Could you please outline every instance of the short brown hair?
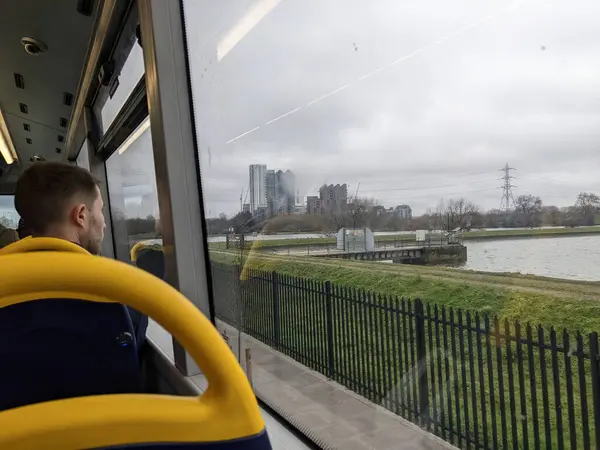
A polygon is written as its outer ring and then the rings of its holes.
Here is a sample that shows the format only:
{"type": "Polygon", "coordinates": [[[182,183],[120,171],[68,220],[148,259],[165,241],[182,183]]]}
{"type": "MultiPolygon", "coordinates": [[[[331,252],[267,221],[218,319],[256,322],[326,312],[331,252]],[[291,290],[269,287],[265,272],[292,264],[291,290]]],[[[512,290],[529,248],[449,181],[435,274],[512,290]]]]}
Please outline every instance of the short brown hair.
{"type": "Polygon", "coordinates": [[[49,162],[37,162],[24,171],[17,181],[14,200],[16,210],[33,234],[42,234],[46,232],[49,226],[59,223],[65,219],[67,213],[66,208],[73,199],[79,197],[90,209],[97,196],[96,188],[99,184],[98,180],[87,170],[77,166],[65,163],[49,162]]]}

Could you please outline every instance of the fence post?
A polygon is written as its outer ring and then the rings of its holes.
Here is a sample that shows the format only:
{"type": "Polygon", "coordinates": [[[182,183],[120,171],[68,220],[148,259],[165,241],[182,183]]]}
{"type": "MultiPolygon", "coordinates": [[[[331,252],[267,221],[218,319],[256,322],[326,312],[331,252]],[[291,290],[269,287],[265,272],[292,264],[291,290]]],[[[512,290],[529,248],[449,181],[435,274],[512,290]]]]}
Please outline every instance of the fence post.
{"type": "Polygon", "coordinates": [[[235,286],[234,298],[232,300],[232,323],[238,331],[241,331],[242,325],[239,312],[242,301],[242,276],[243,267],[240,263],[234,266],[234,278],[232,285],[235,286]]]}
{"type": "Polygon", "coordinates": [[[418,362],[418,371],[419,405],[420,425],[427,425],[429,422],[429,410],[428,406],[429,400],[428,390],[427,363],[426,337],[425,332],[425,320],[424,309],[422,301],[417,298],[414,302],[415,331],[416,335],[416,346],[418,362]]]}
{"type": "Polygon", "coordinates": [[[280,337],[279,314],[279,286],[278,273],[272,270],[272,278],[271,276],[272,284],[273,313],[273,333],[274,347],[279,350],[280,344],[280,337]]]}
{"type": "Polygon", "coordinates": [[[333,311],[331,293],[331,284],[329,280],[324,283],[324,287],[326,310],[326,321],[327,343],[328,378],[333,378],[334,372],[334,360],[333,351],[334,347],[333,340],[334,340],[333,333],[333,311]]]}
{"type": "Polygon", "coordinates": [[[589,345],[591,368],[591,374],[592,388],[595,431],[596,443],[600,443],[600,371],[599,360],[598,335],[595,331],[589,335],[589,345]]]}

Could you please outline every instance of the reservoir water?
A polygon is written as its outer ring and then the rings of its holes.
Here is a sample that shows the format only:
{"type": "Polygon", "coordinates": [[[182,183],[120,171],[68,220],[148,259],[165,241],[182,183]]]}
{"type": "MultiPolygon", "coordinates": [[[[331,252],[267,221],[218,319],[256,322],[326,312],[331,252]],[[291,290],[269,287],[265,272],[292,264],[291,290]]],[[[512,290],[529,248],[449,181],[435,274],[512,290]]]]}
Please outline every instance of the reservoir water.
{"type": "Polygon", "coordinates": [[[579,280],[600,281],[600,235],[570,237],[513,239],[470,241],[464,242],[468,249],[468,260],[460,269],[496,272],[510,272],[579,280]]]}

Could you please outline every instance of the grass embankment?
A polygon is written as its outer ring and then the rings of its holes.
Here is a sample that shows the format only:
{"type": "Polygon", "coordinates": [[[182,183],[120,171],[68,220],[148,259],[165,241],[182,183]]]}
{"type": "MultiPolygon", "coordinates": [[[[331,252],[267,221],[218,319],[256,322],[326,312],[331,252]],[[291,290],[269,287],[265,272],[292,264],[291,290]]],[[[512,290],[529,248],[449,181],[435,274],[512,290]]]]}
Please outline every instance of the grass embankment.
{"type": "Polygon", "coordinates": [[[491,239],[516,237],[555,237],[575,235],[596,234],[600,234],[600,226],[584,226],[586,227],[566,228],[550,228],[528,229],[488,230],[476,230],[463,233],[461,235],[465,240],[486,239],[491,239]]]}
{"type": "MultiPolygon", "coordinates": [[[[585,382],[579,379],[577,361],[560,349],[554,358],[548,349],[543,361],[535,344],[530,355],[525,347],[520,356],[514,342],[492,336],[491,343],[461,327],[443,324],[439,333],[431,331],[437,327],[428,320],[425,332],[429,348],[426,364],[429,380],[428,390],[431,414],[448,427],[469,435],[481,444],[484,434],[491,443],[495,432],[502,443],[502,429],[506,427],[506,442],[502,448],[524,448],[523,426],[528,433],[530,446],[536,431],[540,436],[540,448],[557,448],[558,440],[563,439],[567,444],[573,436],[581,446],[583,440],[582,398],[587,398],[591,390],[589,359],[582,363],[585,382]],[[543,395],[548,397],[548,441],[543,414],[543,395]],[[568,395],[573,395],[572,417],[565,407],[568,395]],[[563,429],[559,434],[557,417],[560,413],[563,429]],[[574,433],[569,431],[571,419],[574,433]],[[555,400],[558,391],[562,400],[555,400]],[[567,376],[567,365],[572,375],[567,376]]],[[[432,267],[423,267],[352,261],[266,255],[256,251],[246,260],[247,267],[319,281],[331,281],[339,285],[365,289],[390,296],[419,297],[427,303],[496,315],[503,318],[569,329],[572,343],[566,347],[570,354],[574,347],[576,329],[585,332],[600,330],[600,283],[582,282],[512,274],[493,274],[432,267]]],[[[406,317],[392,318],[389,301],[374,297],[370,307],[356,306],[355,302],[343,300],[333,302],[334,365],[332,378],[365,397],[415,422],[410,409],[415,410],[417,392],[412,321],[409,317],[408,335],[406,317]]],[[[322,296],[311,294],[315,288],[298,281],[282,279],[279,285],[280,350],[313,369],[328,373],[326,341],[328,335],[322,296]]],[[[273,286],[264,275],[247,281],[238,293],[234,279],[218,281],[219,297],[243,300],[245,330],[273,346],[273,286]]],[[[211,259],[230,264],[239,261],[235,252],[211,252],[211,259]]],[[[587,414],[590,421],[591,448],[595,447],[591,403],[587,402],[587,414]]],[[[467,447],[465,441],[445,436],[438,430],[438,434],[461,448],[467,447]]],[[[558,347],[562,346],[562,332],[557,335],[558,347]]],[[[533,330],[533,341],[538,341],[537,330],[533,330]]],[[[509,334],[515,334],[514,325],[510,324],[509,334]]],[[[501,334],[505,326],[500,322],[501,334]]],[[[549,343],[547,332],[544,343],[549,343]]],[[[588,347],[584,336],[583,347],[588,347]]]]}
{"type": "MultiPolygon", "coordinates": [[[[309,278],[319,281],[330,281],[339,285],[355,287],[382,294],[421,299],[428,303],[467,310],[534,324],[541,324],[583,332],[600,331],[600,283],[566,280],[507,273],[498,274],[483,272],[465,271],[446,268],[388,264],[373,262],[268,255],[253,251],[245,263],[250,267],[265,270],[272,270],[282,274],[309,278]]],[[[232,263],[239,258],[235,252],[211,251],[211,258],[219,262],[232,263]]]]}
{"type": "MultiPolygon", "coordinates": [[[[548,350],[543,364],[536,347],[530,360],[526,350],[519,358],[514,344],[492,338],[491,361],[486,352],[486,340],[468,333],[463,342],[463,332],[454,326],[441,325],[444,335],[450,335],[452,351],[433,336],[430,321],[427,338],[438,350],[429,353],[426,363],[430,384],[429,391],[431,413],[447,426],[467,433],[481,443],[485,434],[491,443],[495,430],[502,443],[501,429],[507,427],[505,448],[524,448],[523,423],[528,433],[530,445],[535,431],[539,432],[541,447],[556,448],[558,439],[571,440],[569,423],[572,418],[577,444],[582,444],[583,430],[580,399],[588,395],[581,390],[575,358],[566,359],[561,350],[554,360],[548,350]],[[573,416],[568,417],[554,397],[558,389],[564,404],[568,394],[573,394],[573,416]],[[549,397],[548,440],[543,419],[543,392],[549,397]],[[567,363],[575,378],[571,387],[565,374],[567,363]],[[562,414],[563,432],[558,433],[557,414],[562,414]],[[502,347],[512,345],[512,358],[502,347]],[[534,401],[530,380],[534,383],[537,396],[534,401]],[[533,421],[533,410],[538,413],[539,421],[533,421]],[[484,360],[484,366],[478,369],[477,360],[484,360]],[[462,415],[462,424],[458,423],[457,410],[462,415]],[[522,375],[517,377],[517,364],[521,367],[522,375]],[[520,419],[512,418],[511,408],[520,419]],[[467,414],[471,418],[468,426],[465,421],[467,414]]],[[[426,302],[528,322],[567,328],[571,332],[578,330],[586,332],[600,330],[600,283],[580,282],[511,274],[491,274],[432,267],[421,267],[365,262],[273,256],[255,252],[246,260],[248,267],[363,289],[394,296],[419,297],[426,302]]],[[[411,327],[407,338],[406,325],[390,319],[383,308],[370,308],[369,320],[354,306],[344,306],[346,312],[334,315],[335,368],[333,378],[362,395],[411,420],[415,420],[405,408],[416,408],[415,361],[409,362],[408,357],[415,350],[411,327]],[[390,399],[400,396],[402,407],[390,399]]],[[[314,369],[324,371],[326,331],[321,297],[283,287],[280,293],[280,321],[282,325],[282,351],[314,369]]],[[[250,299],[244,310],[251,329],[262,330],[268,341],[270,319],[273,313],[269,298],[272,286],[250,284],[242,298],[250,299]]],[[[236,263],[237,255],[232,252],[212,252],[211,257],[219,262],[236,263]]],[[[583,366],[586,392],[591,392],[589,359],[583,366]]],[[[466,441],[441,435],[463,449],[466,441]]],[[[591,428],[591,448],[595,446],[594,433],[591,428]]],[[[588,417],[594,417],[588,401],[588,417]]],[[[233,283],[220,283],[222,288],[233,283]]]]}
{"type": "MultiPolygon", "coordinates": [[[[501,230],[478,230],[460,233],[463,240],[473,240],[519,238],[554,237],[579,236],[589,234],[600,234],[600,226],[586,226],[588,227],[566,228],[515,229],[501,230]]],[[[245,247],[253,249],[316,245],[323,246],[336,244],[336,238],[328,237],[311,238],[299,237],[301,238],[281,239],[248,240],[245,247]]],[[[388,243],[401,242],[408,242],[415,241],[415,234],[403,234],[401,235],[377,235],[375,238],[377,245],[384,245],[388,243]]],[[[208,244],[211,249],[225,249],[225,242],[208,244]]]]}

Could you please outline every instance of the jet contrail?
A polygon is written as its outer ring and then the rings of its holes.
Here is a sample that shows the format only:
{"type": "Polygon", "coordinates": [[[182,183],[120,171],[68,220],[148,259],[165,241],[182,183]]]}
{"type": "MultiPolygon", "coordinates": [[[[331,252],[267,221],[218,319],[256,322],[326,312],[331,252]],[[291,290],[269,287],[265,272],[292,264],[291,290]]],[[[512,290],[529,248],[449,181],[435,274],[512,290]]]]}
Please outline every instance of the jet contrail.
{"type": "MultiPolygon", "coordinates": [[[[322,95],[308,102],[303,106],[298,107],[291,110],[266,122],[264,125],[269,125],[277,121],[313,105],[342,91],[353,85],[368,79],[383,72],[424,52],[438,46],[448,42],[460,36],[489,22],[502,13],[513,12],[520,8],[524,0],[517,0],[505,8],[494,13],[487,14],[473,22],[461,28],[456,31],[429,43],[402,56],[365,74],[358,77],[355,81],[345,84],[322,95]]],[[[228,141],[224,144],[229,144],[259,129],[260,125],[248,131],[247,131],[228,141]]]]}

